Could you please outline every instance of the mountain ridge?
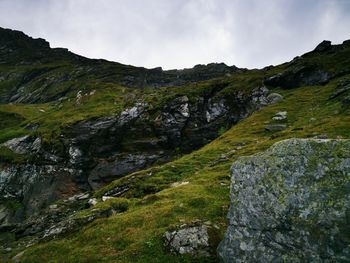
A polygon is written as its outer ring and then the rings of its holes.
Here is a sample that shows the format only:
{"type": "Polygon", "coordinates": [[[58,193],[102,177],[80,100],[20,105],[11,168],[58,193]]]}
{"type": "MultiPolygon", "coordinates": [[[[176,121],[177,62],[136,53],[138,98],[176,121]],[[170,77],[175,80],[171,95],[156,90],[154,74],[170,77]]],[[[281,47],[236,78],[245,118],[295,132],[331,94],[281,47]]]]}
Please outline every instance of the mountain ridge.
{"type": "MultiPolygon", "coordinates": [[[[24,250],[23,261],[52,260],[74,262],[78,256],[80,261],[134,262],[136,253],[139,262],[154,260],[161,262],[194,262],[197,256],[172,254],[163,247],[163,234],[173,229],[180,230],[183,223],[190,226],[205,225],[209,230],[208,249],[209,259],[199,257],[203,261],[216,262],[216,246],[222,238],[227,225],[226,214],[229,202],[229,167],[239,156],[252,154],[264,150],[275,142],[293,137],[306,138],[316,137],[349,138],[350,44],[348,40],[340,45],[331,45],[327,40],[310,52],[278,66],[251,70],[234,69],[233,73],[227,74],[225,65],[214,64],[214,73],[204,76],[211,68],[198,66],[193,72],[183,75],[180,83],[173,80],[176,74],[153,69],[151,76],[141,75],[149,71],[103,61],[93,61],[78,57],[78,65],[58,54],[67,52],[61,49],[44,63],[20,65],[21,55],[8,65],[0,64],[0,190],[2,194],[0,201],[0,243],[3,248],[0,258],[6,261],[24,250]],[[144,79],[155,85],[144,86],[144,79]],[[135,77],[125,82],[125,78],[135,77]]],[[[46,42],[39,41],[44,50],[48,50],[46,42]]],[[[9,55],[0,52],[0,60],[9,55]]]]}

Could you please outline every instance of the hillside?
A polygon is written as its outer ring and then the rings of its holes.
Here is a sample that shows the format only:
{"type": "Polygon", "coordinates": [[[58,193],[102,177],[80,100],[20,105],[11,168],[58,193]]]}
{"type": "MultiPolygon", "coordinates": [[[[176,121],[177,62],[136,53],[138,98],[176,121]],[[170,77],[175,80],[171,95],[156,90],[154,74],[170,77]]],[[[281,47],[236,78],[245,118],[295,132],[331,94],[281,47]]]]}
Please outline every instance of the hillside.
{"type": "Polygon", "coordinates": [[[274,143],[289,138],[322,138],[345,139],[350,138],[350,41],[337,45],[324,41],[313,51],[278,66],[249,70],[218,64],[197,66],[192,69],[165,71],[159,69],[144,69],[101,60],[83,58],[64,49],[51,49],[45,40],[36,40],[16,31],[0,29],[0,192],[0,227],[1,259],[6,262],[16,256],[22,262],[204,262],[218,262],[216,248],[226,232],[229,203],[230,167],[237,158],[266,150],[274,143]],[[209,235],[209,246],[205,254],[172,254],[164,244],[164,233],[184,226],[206,225],[209,235]]]}

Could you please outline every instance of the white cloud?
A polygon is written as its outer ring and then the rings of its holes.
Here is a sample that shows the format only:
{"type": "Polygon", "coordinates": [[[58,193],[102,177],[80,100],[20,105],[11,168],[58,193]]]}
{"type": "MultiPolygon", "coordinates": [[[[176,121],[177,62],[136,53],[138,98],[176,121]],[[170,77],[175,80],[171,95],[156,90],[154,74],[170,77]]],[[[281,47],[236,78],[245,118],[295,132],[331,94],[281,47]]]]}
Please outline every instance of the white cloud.
{"type": "Polygon", "coordinates": [[[221,62],[242,67],[262,67],[266,65],[281,63],[309,50],[325,38],[339,42],[350,37],[350,1],[338,0],[219,0],[110,0],[0,0],[0,26],[21,30],[30,35],[47,39],[55,47],[66,47],[75,53],[94,58],[103,58],[127,64],[149,67],[163,66],[165,68],[177,68],[190,67],[199,63],[221,62]]]}

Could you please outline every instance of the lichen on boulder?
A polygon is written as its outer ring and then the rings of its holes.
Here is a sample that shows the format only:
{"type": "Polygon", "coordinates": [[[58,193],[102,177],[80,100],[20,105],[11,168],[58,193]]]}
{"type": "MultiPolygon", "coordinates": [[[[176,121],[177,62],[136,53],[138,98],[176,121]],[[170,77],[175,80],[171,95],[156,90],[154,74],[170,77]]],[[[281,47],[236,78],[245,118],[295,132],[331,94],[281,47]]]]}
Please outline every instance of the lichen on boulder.
{"type": "Polygon", "coordinates": [[[218,249],[218,254],[224,262],[346,262],[350,257],[350,168],[350,140],[290,139],[275,144],[267,151],[251,156],[239,158],[232,166],[231,205],[228,215],[229,225],[225,236],[218,249]]]}

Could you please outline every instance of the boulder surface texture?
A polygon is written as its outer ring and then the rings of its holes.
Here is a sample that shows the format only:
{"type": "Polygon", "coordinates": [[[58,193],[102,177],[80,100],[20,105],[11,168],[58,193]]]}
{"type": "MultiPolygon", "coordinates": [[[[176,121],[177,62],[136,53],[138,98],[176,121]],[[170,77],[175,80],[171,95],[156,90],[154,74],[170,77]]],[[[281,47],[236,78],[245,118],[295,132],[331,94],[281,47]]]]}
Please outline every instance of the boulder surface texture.
{"type": "Polygon", "coordinates": [[[275,144],[267,151],[251,156],[239,158],[232,166],[231,205],[228,215],[229,225],[223,241],[218,248],[218,254],[224,262],[347,262],[350,258],[350,140],[290,139],[275,144]]]}

